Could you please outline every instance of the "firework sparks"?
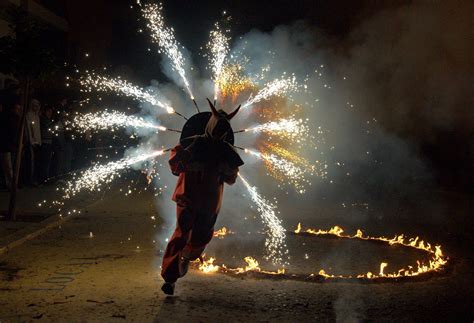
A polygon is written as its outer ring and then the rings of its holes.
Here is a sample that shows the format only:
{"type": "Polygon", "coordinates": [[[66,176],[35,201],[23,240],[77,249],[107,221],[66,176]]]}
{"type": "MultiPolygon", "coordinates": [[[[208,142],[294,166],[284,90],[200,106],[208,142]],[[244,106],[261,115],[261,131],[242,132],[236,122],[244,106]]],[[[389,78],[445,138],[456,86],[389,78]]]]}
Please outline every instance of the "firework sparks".
{"type": "Polygon", "coordinates": [[[245,152],[262,160],[264,163],[270,175],[281,182],[285,182],[287,181],[293,185],[297,190],[301,194],[305,192],[305,186],[310,182],[306,179],[306,175],[310,174],[310,175],[314,174],[315,167],[309,164],[302,158],[293,155],[285,157],[291,158],[290,160],[283,158],[281,158],[274,154],[260,152],[249,149],[244,149],[245,152]]]}
{"type": "Polygon", "coordinates": [[[72,120],[71,125],[72,127],[83,131],[102,130],[106,130],[110,129],[113,131],[119,128],[129,127],[136,128],[154,129],[158,131],[166,131],[168,128],[147,121],[140,117],[127,115],[124,113],[116,111],[110,111],[106,110],[101,112],[78,115],[72,120]]]}
{"type": "Polygon", "coordinates": [[[210,63],[213,74],[214,82],[214,100],[217,100],[219,87],[219,82],[220,81],[225,59],[227,57],[229,50],[229,39],[224,31],[222,31],[217,23],[215,25],[215,29],[211,31],[210,36],[210,40],[207,46],[211,53],[211,58],[210,63]]]}
{"type": "Polygon", "coordinates": [[[75,174],[71,180],[67,182],[64,191],[63,199],[68,199],[75,195],[81,191],[86,190],[91,192],[94,191],[100,191],[100,187],[111,182],[119,175],[119,171],[129,168],[131,165],[143,162],[150,159],[163,155],[166,150],[159,150],[137,156],[124,158],[120,160],[101,165],[96,165],[78,174],[75,174]]]}
{"type": "Polygon", "coordinates": [[[159,52],[167,55],[171,62],[173,70],[179,74],[188,93],[191,99],[194,100],[194,97],[190,88],[190,85],[185,73],[184,64],[185,64],[183,55],[179,49],[179,45],[175,38],[173,29],[170,28],[165,25],[162,13],[163,8],[162,5],[152,4],[147,4],[142,9],[143,16],[148,20],[147,26],[152,33],[151,35],[154,42],[159,46],[160,50],[159,52]]]}
{"type": "Polygon", "coordinates": [[[273,96],[282,96],[289,92],[298,90],[298,84],[295,75],[291,77],[276,79],[268,83],[254,96],[249,98],[246,103],[242,105],[242,108],[246,108],[256,103],[269,98],[273,96]]]}
{"type": "Polygon", "coordinates": [[[310,136],[309,133],[309,128],[307,124],[307,120],[301,119],[296,119],[292,117],[285,119],[281,119],[277,121],[272,121],[239,131],[240,132],[250,132],[259,133],[264,132],[273,135],[277,135],[289,140],[297,140],[297,142],[301,141],[310,136]]]}
{"type": "Polygon", "coordinates": [[[90,92],[93,90],[105,92],[109,91],[113,91],[129,97],[131,97],[137,100],[146,102],[164,109],[168,114],[177,113],[173,108],[161,101],[153,94],[127,81],[120,78],[112,78],[95,74],[89,74],[79,80],[81,81],[81,85],[86,87],[85,90],[90,92]]]}
{"type": "Polygon", "coordinates": [[[268,201],[258,193],[256,187],[250,185],[243,176],[239,174],[240,179],[241,179],[248,191],[252,200],[255,204],[263,222],[268,228],[267,234],[268,234],[265,244],[267,254],[267,258],[272,260],[276,264],[281,264],[287,261],[283,258],[288,254],[285,241],[286,236],[285,231],[281,224],[281,220],[277,216],[276,206],[268,201]]]}
{"type": "Polygon", "coordinates": [[[223,67],[219,77],[216,82],[218,86],[219,91],[222,97],[231,97],[232,101],[234,102],[239,94],[246,90],[254,89],[255,86],[251,79],[243,74],[242,69],[243,71],[242,65],[238,64],[227,64],[223,66],[223,67]]]}

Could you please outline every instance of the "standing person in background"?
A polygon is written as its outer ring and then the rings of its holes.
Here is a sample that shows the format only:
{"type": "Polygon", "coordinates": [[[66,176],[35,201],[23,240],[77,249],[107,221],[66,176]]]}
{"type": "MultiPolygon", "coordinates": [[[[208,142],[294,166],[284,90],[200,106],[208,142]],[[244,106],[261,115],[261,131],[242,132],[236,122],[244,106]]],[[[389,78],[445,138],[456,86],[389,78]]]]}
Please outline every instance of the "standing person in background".
{"type": "Polygon", "coordinates": [[[68,103],[68,98],[62,98],[59,103],[56,110],[57,125],[57,144],[58,142],[57,151],[58,155],[57,164],[57,171],[56,175],[62,175],[67,173],[71,171],[71,167],[73,156],[73,139],[72,132],[68,129],[68,125],[72,116],[71,113],[71,109],[68,103]]]}
{"type": "Polygon", "coordinates": [[[52,163],[52,176],[59,176],[65,173],[65,131],[64,116],[66,108],[67,103],[67,99],[62,99],[56,107],[53,116],[53,129],[54,133],[52,143],[53,156],[52,163]]]}
{"type": "Polygon", "coordinates": [[[69,173],[72,169],[72,165],[74,154],[74,140],[73,133],[70,128],[70,121],[72,117],[70,110],[67,110],[63,118],[63,124],[65,125],[64,132],[64,143],[65,141],[64,150],[64,166],[63,164],[64,173],[69,173]]]}
{"type": "Polygon", "coordinates": [[[28,110],[26,114],[26,133],[24,161],[25,165],[25,184],[32,185],[37,185],[38,180],[38,176],[37,172],[41,143],[40,111],[41,106],[39,101],[35,99],[32,99],[29,106],[28,110]]]}
{"type": "Polygon", "coordinates": [[[43,183],[50,177],[50,173],[53,150],[52,146],[53,140],[53,134],[52,130],[54,126],[53,118],[53,107],[45,105],[41,112],[40,118],[41,140],[41,145],[39,161],[38,177],[39,183],[43,183]]]}

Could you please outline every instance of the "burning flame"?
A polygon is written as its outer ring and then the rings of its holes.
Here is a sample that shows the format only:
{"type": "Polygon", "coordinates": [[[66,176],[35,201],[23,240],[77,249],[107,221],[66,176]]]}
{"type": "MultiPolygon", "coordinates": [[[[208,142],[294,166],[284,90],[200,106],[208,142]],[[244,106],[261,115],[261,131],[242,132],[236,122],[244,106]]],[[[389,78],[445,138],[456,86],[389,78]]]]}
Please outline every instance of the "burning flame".
{"type": "MultiPolygon", "coordinates": [[[[314,235],[333,235],[340,238],[353,239],[357,239],[369,241],[380,241],[388,243],[390,245],[399,244],[408,247],[422,250],[430,254],[432,256],[427,265],[418,260],[416,269],[410,265],[408,268],[400,268],[397,272],[389,273],[384,273],[385,268],[389,265],[385,261],[380,264],[379,275],[369,272],[362,274],[356,275],[356,278],[363,278],[374,279],[383,277],[384,278],[393,278],[417,276],[424,273],[440,271],[447,263],[448,259],[443,253],[440,245],[438,245],[433,247],[430,243],[425,242],[418,237],[408,239],[403,234],[395,236],[394,238],[365,236],[359,228],[353,236],[345,234],[343,229],[339,226],[335,226],[328,230],[312,229],[310,228],[303,231],[301,223],[298,223],[297,227],[294,232],[296,234],[300,234],[304,233],[314,235]]],[[[326,278],[354,278],[353,276],[333,275],[327,274],[322,268],[319,273],[322,276],[326,278]]]]}
{"type": "Polygon", "coordinates": [[[213,257],[209,258],[209,260],[205,260],[199,265],[198,269],[205,273],[210,273],[219,272],[228,273],[241,274],[249,272],[256,272],[269,275],[282,275],[286,273],[284,268],[277,269],[277,271],[266,271],[261,269],[258,261],[254,258],[250,256],[243,258],[247,265],[244,267],[233,268],[229,268],[224,265],[220,266],[214,264],[216,259],[213,257]]]}
{"type": "Polygon", "coordinates": [[[222,228],[216,231],[214,231],[213,236],[213,237],[217,237],[222,239],[223,238],[227,235],[229,234],[233,234],[235,233],[225,227],[222,227],[222,228]]]}
{"type": "Polygon", "coordinates": [[[205,273],[209,273],[216,272],[218,271],[220,267],[213,264],[215,260],[216,259],[212,257],[208,259],[210,260],[204,260],[199,266],[199,270],[200,270],[205,273]]]}
{"type": "MultiPolygon", "coordinates": [[[[354,275],[336,275],[328,273],[323,269],[320,269],[317,275],[326,279],[369,279],[371,280],[380,278],[387,279],[394,279],[404,277],[412,277],[431,272],[438,272],[447,264],[448,258],[443,253],[440,245],[433,246],[429,243],[425,242],[418,237],[409,239],[403,235],[398,235],[393,238],[379,237],[374,237],[363,234],[362,230],[358,229],[354,235],[345,234],[343,229],[339,226],[335,226],[328,230],[314,229],[309,228],[304,230],[299,222],[294,232],[295,234],[324,235],[332,235],[340,238],[349,239],[357,239],[369,241],[379,241],[388,243],[390,245],[399,244],[406,247],[422,250],[431,255],[431,259],[426,264],[417,259],[417,266],[408,266],[408,268],[402,268],[395,272],[390,273],[386,273],[385,270],[388,266],[388,262],[381,262],[378,274],[370,272],[354,275]]],[[[214,264],[216,259],[212,257],[207,260],[203,261],[199,267],[199,270],[205,273],[211,273],[218,272],[232,274],[241,274],[251,272],[266,275],[285,275],[285,277],[298,277],[294,274],[289,276],[285,274],[285,269],[279,269],[276,271],[267,271],[262,269],[258,261],[252,257],[248,256],[243,259],[248,264],[244,267],[230,268],[224,265],[219,266],[214,264]]],[[[315,274],[310,274],[309,277],[305,275],[305,279],[315,277],[315,274]]]]}

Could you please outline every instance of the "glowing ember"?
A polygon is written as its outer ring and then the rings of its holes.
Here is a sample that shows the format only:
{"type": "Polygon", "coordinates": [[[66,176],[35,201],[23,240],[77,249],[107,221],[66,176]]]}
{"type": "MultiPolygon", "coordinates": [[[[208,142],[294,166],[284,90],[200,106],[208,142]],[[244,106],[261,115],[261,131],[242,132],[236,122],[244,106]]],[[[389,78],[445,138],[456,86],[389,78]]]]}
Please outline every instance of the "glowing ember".
{"type": "Polygon", "coordinates": [[[143,7],[142,11],[143,15],[148,21],[147,26],[152,33],[152,39],[159,46],[161,51],[167,55],[171,62],[172,67],[180,76],[185,87],[186,88],[191,99],[194,99],[184,68],[184,58],[179,49],[179,45],[175,38],[173,29],[170,28],[165,25],[162,13],[163,8],[162,5],[152,4],[148,4],[143,7]]]}
{"type": "Polygon", "coordinates": [[[128,128],[126,127],[138,128],[155,129],[159,131],[167,131],[166,127],[160,126],[150,122],[146,121],[141,117],[127,115],[124,113],[116,111],[110,111],[105,110],[97,113],[89,113],[75,116],[71,123],[71,127],[85,131],[100,130],[116,130],[119,128],[128,128]]]}
{"type": "Polygon", "coordinates": [[[286,236],[285,231],[281,224],[281,220],[276,215],[276,206],[272,204],[259,194],[256,188],[252,186],[239,174],[240,178],[249,192],[251,198],[257,206],[258,211],[264,224],[268,228],[267,232],[267,238],[265,244],[267,254],[266,257],[272,260],[276,264],[281,264],[285,262],[284,258],[288,253],[285,241],[286,236]]]}
{"type": "Polygon", "coordinates": [[[142,101],[147,102],[163,109],[170,114],[175,113],[174,109],[161,101],[153,94],[120,78],[111,78],[95,74],[88,74],[80,80],[85,90],[90,92],[93,90],[105,92],[112,91],[142,101]]]}
{"type": "Polygon", "coordinates": [[[246,108],[256,103],[269,98],[273,96],[282,96],[287,94],[289,92],[298,90],[298,83],[296,82],[296,78],[293,76],[286,78],[276,79],[266,84],[254,97],[250,97],[245,104],[242,105],[242,108],[246,108]]]}

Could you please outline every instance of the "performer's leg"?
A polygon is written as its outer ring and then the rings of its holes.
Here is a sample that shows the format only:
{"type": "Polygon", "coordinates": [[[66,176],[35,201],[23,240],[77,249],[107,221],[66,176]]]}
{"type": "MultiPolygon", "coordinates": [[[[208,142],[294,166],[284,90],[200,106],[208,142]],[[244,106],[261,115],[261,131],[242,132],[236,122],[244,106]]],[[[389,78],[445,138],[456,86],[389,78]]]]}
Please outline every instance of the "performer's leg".
{"type": "Polygon", "coordinates": [[[186,246],[183,252],[187,255],[190,260],[194,260],[200,257],[208,243],[210,242],[213,236],[214,230],[214,226],[217,218],[217,214],[197,214],[193,227],[189,241],[186,246]]]}
{"type": "Polygon", "coordinates": [[[168,244],[163,258],[161,275],[166,282],[174,283],[180,276],[179,264],[182,250],[184,249],[189,239],[195,216],[188,208],[177,206],[177,226],[168,244]]]}

